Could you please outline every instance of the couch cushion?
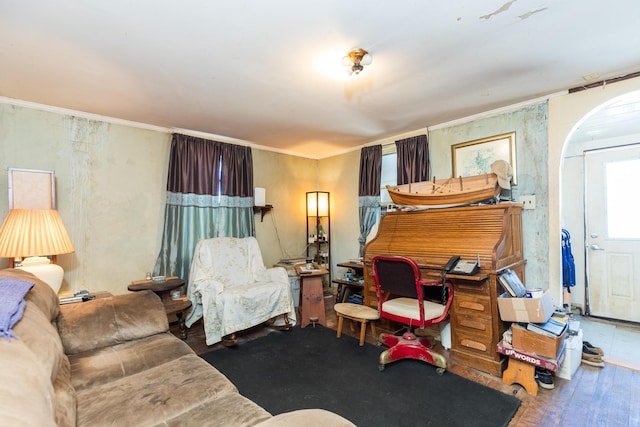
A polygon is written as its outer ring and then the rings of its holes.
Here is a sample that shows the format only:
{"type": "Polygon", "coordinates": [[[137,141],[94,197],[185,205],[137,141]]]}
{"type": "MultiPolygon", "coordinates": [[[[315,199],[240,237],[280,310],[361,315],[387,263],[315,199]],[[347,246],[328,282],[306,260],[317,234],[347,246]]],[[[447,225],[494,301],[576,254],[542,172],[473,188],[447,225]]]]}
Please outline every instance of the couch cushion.
{"type": "Polygon", "coordinates": [[[142,291],[105,298],[101,298],[82,303],[63,305],[58,320],[58,328],[66,354],[73,354],[117,344],[159,333],[168,331],[168,323],[163,304],[158,296],[151,291],[142,291]]]}
{"type": "Polygon", "coordinates": [[[68,358],[64,356],[58,375],[53,385],[55,396],[54,400],[55,412],[55,419],[57,427],[71,427],[76,425],[76,392],[71,383],[71,371],[68,358]]]}
{"type": "Polygon", "coordinates": [[[50,322],[55,320],[59,312],[59,302],[56,294],[51,287],[31,273],[20,269],[5,269],[0,272],[0,277],[13,278],[33,282],[34,286],[27,294],[25,300],[35,305],[44,315],[50,322]]]}
{"type": "Polygon", "coordinates": [[[14,331],[19,340],[22,342],[31,350],[38,361],[39,366],[43,369],[51,382],[55,381],[64,356],[63,347],[56,329],[43,313],[35,306],[31,302],[27,301],[23,317],[14,327],[14,331]]]}
{"type": "Polygon", "coordinates": [[[15,325],[13,330],[19,340],[25,344],[33,353],[38,362],[52,383],[57,377],[64,355],[61,341],[56,329],[52,323],[56,318],[59,312],[58,299],[52,288],[32,274],[18,269],[5,269],[0,272],[0,278],[13,278],[31,282],[35,284],[25,296],[26,303],[22,317],[15,325]]]}
{"type": "Polygon", "coordinates": [[[285,427],[294,426],[317,427],[324,427],[328,426],[335,427],[356,427],[353,423],[344,418],[339,415],[323,409],[303,409],[280,414],[273,417],[256,425],[260,427],[285,427]]]}
{"type": "MultiPolygon", "coordinates": [[[[228,393],[220,396],[216,396],[214,399],[204,399],[195,407],[190,410],[168,420],[161,425],[180,427],[186,427],[190,426],[197,427],[237,427],[252,426],[262,421],[270,419],[271,415],[264,409],[245,397],[237,393],[228,393]]],[[[289,424],[289,426],[301,426],[306,424],[289,424]]]]}
{"type": "Polygon", "coordinates": [[[163,424],[167,419],[171,419],[196,407],[206,400],[214,400],[221,395],[238,392],[235,387],[225,376],[195,354],[190,354],[127,377],[97,386],[77,391],[78,411],[78,426],[124,425],[128,424],[138,426],[163,424]]]}
{"type": "Polygon", "coordinates": [[[122,378],[165,363],[193,352],[188,345],[168,332],[111,346],[70,355],[73,385],[78,390],[99,385],[122,378]]]}
{"type": "Polygon", "coordinates": [[[53,323],[59,312],[58,298],[52,288],[29,272],[17,269],[0,270],[0,277],[24,280],[35,284],[25,296],[26,303],[22,317],[15,325],[13,329],[17,339],[9,341],[1,350],[2,356],[9,360],[0,360],[0,364],[7,373],[0,376],[3,384],[8,388],[0,392],[0,400],[3,404],[0,412],[5,414],[9,405],[12,410],[25,411],[21,416],[33,420],[37,409],[39,416],[45,417],[46,421],[0,423],[0,425],[19,425],[23,424],[40,425],[59,420],[61,425],[73,425],[75,421],[75,394],[64,384],[69,382],[68,362],[64,354],[61,340],[53,323]],[[18,398],[24,390],[28,391],[25,397],[27,402],[33,401],[33,406],[15,405],[10,400],[18,398]],[[38,409],[41,404],[46,405],[46,409],[38,409]]]}
{"type": "Polygon", "coordinates": [[[0,339],[0,426],[55,426],[54,397],[53,387],[49,377],[49,373],[45,371],[33,352],[20,340],[10,340],[0,339]]]}

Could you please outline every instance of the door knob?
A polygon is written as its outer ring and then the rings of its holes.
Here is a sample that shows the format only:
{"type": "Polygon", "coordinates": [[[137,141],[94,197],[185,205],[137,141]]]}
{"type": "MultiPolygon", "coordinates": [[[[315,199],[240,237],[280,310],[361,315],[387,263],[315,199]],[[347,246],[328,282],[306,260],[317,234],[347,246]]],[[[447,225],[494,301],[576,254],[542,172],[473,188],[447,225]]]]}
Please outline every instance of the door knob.
{"type": "Polygon", "coordinates": [[[604,248],[600,248],[597,244],[592,244],[590,247],[591,250],[605,250],[604,248]]]}

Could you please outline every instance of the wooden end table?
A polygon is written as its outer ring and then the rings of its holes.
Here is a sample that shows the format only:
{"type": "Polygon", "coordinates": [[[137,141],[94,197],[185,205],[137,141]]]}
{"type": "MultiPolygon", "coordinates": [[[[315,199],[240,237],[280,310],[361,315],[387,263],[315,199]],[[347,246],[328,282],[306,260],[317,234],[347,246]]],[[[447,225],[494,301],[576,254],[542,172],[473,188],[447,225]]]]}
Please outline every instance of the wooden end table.
{"type": "Polygon", "coordinates": [[[175,315],[178,319],[181,339],[187,339],[187,333],[184,318],[184,313],[191,308],[192,304],[185,296],[174,300],[171,296],[171,291],[184,285],[185,281],[176,277],[170,277],[165,280],[159,281],[147,280],[135,281],[128,285],[128,291],[134,291],[151,290],[160,297],[164,306],[167,316],[175,315]]]}
{"type": "Polygon", "coordinates": [[[326,327],[326,319],[324,301],[324,293],[322,280],[322,276],[328,274],[328,270],[322,267],[316,271],[309,273],[304,273],[301,267],[297,265],[296,270],[300,278],[300,287],[301,297],[300,324],[303,329],[306,325],[318,323],[326,327]]]}
{"type": "Polygon", "coordinates": [[[186,311],[192,307],[192,302],[185,297],[177,299],[172,299],[168,301],[163,301],[165,309],[167,316],[175,314],[178,320],[179,324],[180,334],[180,338],[184,340],[187,338],[187,330],[185,326],[185,322],[183,316],[186,311]]]}

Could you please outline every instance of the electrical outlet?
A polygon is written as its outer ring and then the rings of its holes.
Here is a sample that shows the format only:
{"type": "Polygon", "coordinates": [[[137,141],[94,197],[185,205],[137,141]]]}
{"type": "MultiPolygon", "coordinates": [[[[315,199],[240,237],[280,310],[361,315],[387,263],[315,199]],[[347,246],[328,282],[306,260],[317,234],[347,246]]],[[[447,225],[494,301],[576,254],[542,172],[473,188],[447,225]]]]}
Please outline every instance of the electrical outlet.
{"type": "Polygon", "coordinates": [[[536,200],[535,195],[529,195],[525,196],[520,196],[519,199],[519,203],[523,203],[523,209],[527,210],[528,209],[535,209],[536,207],[536,200]]]}

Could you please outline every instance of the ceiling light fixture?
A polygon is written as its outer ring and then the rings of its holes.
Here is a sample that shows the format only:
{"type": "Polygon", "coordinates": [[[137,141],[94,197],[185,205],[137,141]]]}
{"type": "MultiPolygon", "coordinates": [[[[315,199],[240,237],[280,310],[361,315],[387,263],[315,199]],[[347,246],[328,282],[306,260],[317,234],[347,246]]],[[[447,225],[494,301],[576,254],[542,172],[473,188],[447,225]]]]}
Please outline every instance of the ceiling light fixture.
{"type": "Polygon", "coordinates": [[[352,49],[347,55],[343,57],[342,62],[344,66],[349,67],[349,74],[359,74],[363,69],[365,65],[370,65],[372,62],[372,56],[365,50],[361,48],[352,49]]]}

